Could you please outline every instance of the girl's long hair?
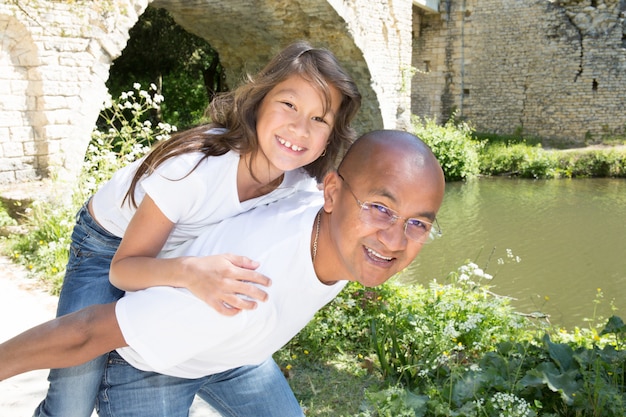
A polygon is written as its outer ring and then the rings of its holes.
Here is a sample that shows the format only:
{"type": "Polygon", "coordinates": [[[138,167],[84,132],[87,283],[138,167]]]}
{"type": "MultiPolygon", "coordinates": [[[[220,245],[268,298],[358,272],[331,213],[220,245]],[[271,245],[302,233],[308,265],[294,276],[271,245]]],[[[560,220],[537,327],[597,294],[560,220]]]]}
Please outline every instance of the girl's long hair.
{"type": "Polygon", "coordinates": [[[342,99],[326,149],[326,153],[304,167],[308,174],[320,181],[327,172],[333,168],[357,136],[350,124],[360,107],[361,96],[354,81],[341,66],[333,54],[326,49],[314,48],[308,42],[300,41],[290,45],[277,54],[256,76],[248,76],[247,82],[232,91],[220,94],[210,104],[207,111],[212,123],[195,127],[175,134],[169,139],[159,143],[152,149],[139,166],[132,180],[124,200],[129,199],[132,205],[136,207],[134,195],[137,184],[144,175],[149,175],[161,164],[168,159],[185,153],[200,152],[205,155],[198,163],[210,156],[221,156],[232,150],[242,154],[251,154],[253,159],[257,156],[259,149],[256,131],[257,113],[263,99],[275,86],[292,76],[297,75],[312,83],[325,97],[325,113],[331,107],[330,86],[335,87],[340,92],[342,99]],[[208,133],[211,128],[221,128],[225,130],[208,133]]]}

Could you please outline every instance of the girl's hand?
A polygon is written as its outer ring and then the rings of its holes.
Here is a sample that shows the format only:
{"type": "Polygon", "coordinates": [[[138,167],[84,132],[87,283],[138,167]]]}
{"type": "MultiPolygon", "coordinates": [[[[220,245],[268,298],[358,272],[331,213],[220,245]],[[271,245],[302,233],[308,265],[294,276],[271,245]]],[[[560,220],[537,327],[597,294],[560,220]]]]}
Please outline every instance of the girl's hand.
{"type": "Polygon", "coordinates": [[[256,308],[258,301],[266,302],[268,294],[257,286],[271,286],[271,280],[265,276],[255,271],[260,264],[244,256],[228,254],[200,257],[190,257],[184,259],[185,271],[189,273],[186,287],[197,297],[204,301],[223,315],[232,316],[245,309],[250,310],[256,308]]]}

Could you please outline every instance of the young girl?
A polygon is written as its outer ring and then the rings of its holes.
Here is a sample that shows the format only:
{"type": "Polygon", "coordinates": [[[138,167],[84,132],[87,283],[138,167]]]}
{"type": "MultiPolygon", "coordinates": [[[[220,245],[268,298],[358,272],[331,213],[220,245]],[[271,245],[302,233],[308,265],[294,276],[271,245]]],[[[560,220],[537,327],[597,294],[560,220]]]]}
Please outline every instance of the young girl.
{"type": "MultiPolygon", "coordinates": [[[[119,299],[124,292],[160,285],[185,287],[224,315],[236,314],[240,309],[252,309],[257,304],[251,299],[264,300],[266,293],[250,283],[269,285],[269,279],[253,271],[258,265],[252,260],[231,254],[202,257],[168,258],[168,252],[183,242],[196,237],[203,227],[252,208],[285,197],[299,188],[312,188],[333,165],[356,136],[350,124],[360,105],[361,97],[355,84],[328,50],[314,48],[306,42],[297,42],[284,49],[259,73],[239,88],[216,98],[209,108],[212,123],[182,132],[159,144],[144,158],[122,169],[89,200],[77,215],[65,280],[60,295],[57,315],[67,314],[92,304],[108,303],[119,299]]],[[[104,368],[104,356],[79,367],[51,371],[48,395],[35,412],[36,416],[90,417],[104,368]]]]}

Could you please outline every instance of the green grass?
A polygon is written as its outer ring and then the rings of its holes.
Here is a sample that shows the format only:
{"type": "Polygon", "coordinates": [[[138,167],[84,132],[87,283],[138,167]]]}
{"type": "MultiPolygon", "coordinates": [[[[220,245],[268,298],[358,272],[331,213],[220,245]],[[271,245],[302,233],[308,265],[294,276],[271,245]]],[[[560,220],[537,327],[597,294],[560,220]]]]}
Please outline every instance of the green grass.
{"type": "Polygon", "coordinates": [[[339,354],[332,359],[299,357],[292,358],[287,348],[274,355],[276,361],[287,376],[289,383],[308,416],[325,417],[344,417],[358,415],[365,402],[365,390],[372,387],[378,387],[381,383],[380,377],[372,367],[365,366],[368,362],[357,358],[339,354]],[[284,369],[289,366],[289,370],[284,369]]]}

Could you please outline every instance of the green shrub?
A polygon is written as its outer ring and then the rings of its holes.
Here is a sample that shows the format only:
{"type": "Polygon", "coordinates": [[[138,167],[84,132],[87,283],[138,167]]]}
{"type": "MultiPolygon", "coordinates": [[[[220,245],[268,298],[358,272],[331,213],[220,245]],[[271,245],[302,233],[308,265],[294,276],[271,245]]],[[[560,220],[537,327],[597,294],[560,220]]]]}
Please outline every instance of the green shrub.
{"type": "Polygon", "coordinates": [[[71,232],[73,227],[76,210],[74,206],[55,205],[51,203],[38,201],[33,203],[27,222],[31,229],[28,234],[19,236],[12,245],[12,257],[46,282],[54,294],[58,294],[62,282],[69,253],[69,247],[71,232]]]}
{"type": "Polygon", "coordinates": [[[426,143],[430,147],[442,166],[447,181],[465,180],[478,175],[480,171],[479,155],[484,143],[473,139],[472,134],[473,130],[469,125],[463,122],[457,123],[452,119],[443,126],[438,125],[434,120],[427,119],[423,121],[413,116],[411,131],[426,143]]]}
{"type": "Polygon", "coordinates": [[[586,152],[576,151],[564,152],[559,155],[559,165],[567,177],[626,177],[626,150],[594,150],[586,152]]]}
{"type": "Polygon", "coordinates": [[[508,143],[497,142],[487,144],[483,149],[480,155],[480,173],[491,176],[500,175],[515,176],[523,178],[541,178],[545,179],[554,178],[619,177],[626,177],[626,149],[592,150],[569,150],[565,151],[545,150],[540,145],[530,146],[525,143],[508,143]]]}
{"type": "Polygon", "coordinates": [[[468,263],[449,275],[450,284],[442,284],[435,281],[428,288],[405,286],[397,289],[397,295],[390,307],[371,322],[372,342],[384,376],[403,383],[409,387],[414,387],[425,379],[433,378],[451,367],[451,363],[464,362],[489,350],[498,342],[512,338],[520,337],[520,329],[524,328],[522,318],[514,313],[508,298],[497,296],[489,291],[489,286],[479,282],[492,278],[475,264],[468,263]]]}
{"type": "Polygon", "coordinates": [[[390,284],[386,284],[373,288],[366,288],[359,284],[351,282],[344,289],[333,301],[317,313],[315,320],[311,321],[288,345],[290,350],[294,353],[301,353],[305,351],[313,357],[332,356],[340,352],[350,352],[366,354],[369,349],[370,341],[370,322],[385,312],[388,307],[398,300],[398,288],[390,284]]]}
{"type": "Polygon", "coordinates": [[[559,176],[558,161],[555,153],[547,152],[540,146],[529,146],[524,143],[506,144],[499,143],[486,146],[480,156],[480,169],[482,174],[489,175],[503,175],[518,176],[524,178],[555,178],[559,176]]]}
{"type": "Polygon", "coordinates": [[[12,217],[11,216],[8,211],[4,204],[0,201],[0,227],[17,225],[17,220],[12,217]]]}
{"type": "Polygon", "coordinates": [[[186,128],[208,122],[204,115],[208,102],[206,88],[198,74],[191,74],[184,72],[180,73],[170,74],[164,77],[163,88],[163,94],[168,97],[167,103],[163,103],[162,109],[163,117],[171,123],[182,128],[186,128]]]}

